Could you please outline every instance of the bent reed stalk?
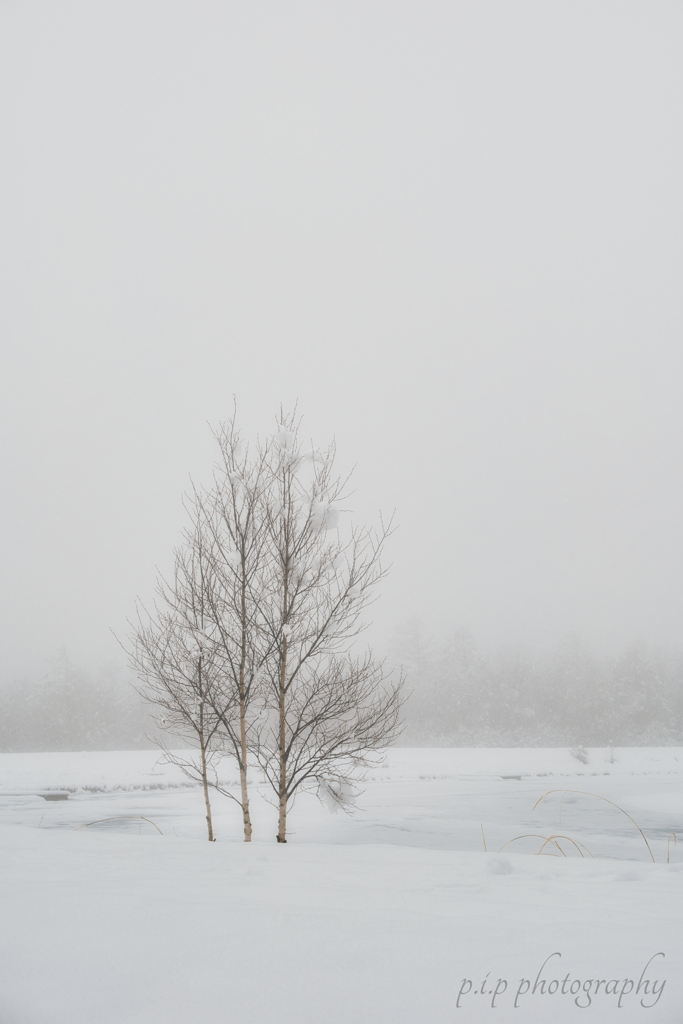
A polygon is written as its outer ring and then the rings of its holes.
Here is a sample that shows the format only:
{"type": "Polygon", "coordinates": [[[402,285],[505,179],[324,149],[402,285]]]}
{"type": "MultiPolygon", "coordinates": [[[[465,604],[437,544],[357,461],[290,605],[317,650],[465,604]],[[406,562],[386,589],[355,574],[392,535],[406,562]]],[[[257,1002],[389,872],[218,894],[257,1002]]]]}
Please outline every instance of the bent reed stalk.
{"type": "Polygon", "coordinates": [[[673,832],[668,835],[667,841],[667,864],[671,863],[670,862],[670,843],[672,836],[674,840],[674,847],[678,846],[677,845],[677,834],[673,832]]]}
{"type": "MultiPolygon", "coordinates": [[[[599,799],[613,806],[622,813],[625,814],[638,830],[645,843],[653,863],[656,863],[653,853],[646,837],[643,831],[633,817],[617,804],[610,800],[597,794],[569,789],[555,789],[546,792],[539,798],[532,809],[532,813],[544,801],[546,797],[555,793],[561,793],[563,798],[566,793],[571,793],[581,795],[585,795],[599,799]]],[[[560,824],[561,822],[561,802],[560,804],[560,824]]]]}
{"type": "MultiPolygon", "coordinates": [[[[548,842],[552,842],[563,856],[567,856],[553,837],[549,838],[538,834],[524,834],[508,841],[500,848],[499,853],[509,845],[517,841],[527,838],[537,838],[544,841],[543,845],[541,851],[548,842]]],[[[540,851],[535,855],[540,855],[540,851]]]]}
{"type": "Polygon", "coordinates": [[[120,815],[118,816],[113,816],[87,823],[73,830],[76,831],[89,826],[107,821],[114,820],[127,819],[144,820],[153,825],[154,828],[162,835],[164,834],[153,821],[143,816],[129,815],[120,815]]]}

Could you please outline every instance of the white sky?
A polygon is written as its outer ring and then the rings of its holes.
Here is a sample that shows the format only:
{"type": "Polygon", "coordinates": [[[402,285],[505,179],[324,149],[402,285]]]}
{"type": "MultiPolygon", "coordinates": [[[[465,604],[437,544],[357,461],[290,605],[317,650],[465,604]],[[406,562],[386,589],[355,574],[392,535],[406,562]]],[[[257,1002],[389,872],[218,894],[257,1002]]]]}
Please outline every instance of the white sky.
{"type": "Polygon", "coordinates": [[[600,646],[681,640],[683,575],[682,370],[682,6],[676,2],[478,2],[227,2],[160,0],[5,3],[0,4],[2,434],[0,675],[39,670],[61,644],[84,664],[119,656],[109,628],[121,631],[137,596],[148,597],[184,521],[180,500],[189,475],[205,480],[214,454],[208,427],[229,414],[235,393],[247,432],[268,431],[278,405],[298,398],[308,431],[321,446],[335,434],[343,466],[358,463],[355,509],[362,520],[396,508],[400,529],[390,547],[394,566],[378,611],[377,639],[399,618],[415,613],[438,629],[467,624],[483,642],[548,643],[573,630],[600,646]]]}

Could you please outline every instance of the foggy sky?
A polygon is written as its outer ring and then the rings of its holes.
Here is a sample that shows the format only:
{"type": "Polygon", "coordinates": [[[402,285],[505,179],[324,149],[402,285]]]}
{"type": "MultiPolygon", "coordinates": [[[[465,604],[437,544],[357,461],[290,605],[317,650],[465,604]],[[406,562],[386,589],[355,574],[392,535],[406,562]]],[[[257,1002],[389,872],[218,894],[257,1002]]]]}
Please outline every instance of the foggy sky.
{"type": "Polygon", "coordinates": [[[146,600],[184,522],[180,498],[189,478],[207,482],[215,449],[207,426],[229,416],[234,394],[245,431],[268,433],[280,402],[298,405],[316,445],[336,436],[342,469],[357,464],[353,512],[362,521],[396,509],[400,529],[390,544],[393,567],[376,614],[379,642],[396,619],[416,613],[436,629],[465,624],[482,642],[546,644],[573,630],[603,648],[639,639],[674,645],[681,641],[683,492],[681,127],[683,7],[671,2],[336,2],[10,2],[0,5],[2,433],[1,678],[40,669],[61,645],[84,664],[121,656],[109,630],[123,631],[137,594],[146,600]]]}

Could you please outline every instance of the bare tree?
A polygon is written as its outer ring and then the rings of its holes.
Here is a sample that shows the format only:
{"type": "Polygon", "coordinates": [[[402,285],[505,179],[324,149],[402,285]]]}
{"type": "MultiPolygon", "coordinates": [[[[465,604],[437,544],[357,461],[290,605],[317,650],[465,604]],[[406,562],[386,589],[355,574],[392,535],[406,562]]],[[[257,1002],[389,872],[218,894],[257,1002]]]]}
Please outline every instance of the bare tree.
{"type": "Polygon", "coordinates": [[[214,433],[220,449],[220,460],[214,472],[214,488],[209,494],[195,489],[192,501],[195,514],[210,541],[209,554],[210,571],[204,579],[204,608],[212,626],[213,653],[222,666],[208,692],[213,712],[220,724],[223,739],[238,763],[245,842],[251,841],[252,832],[248,786],[248,764],[251,724],[260,714],[260,707],[254,699],[257,695],[258,672],[267,651],[267,640],[261,627],[259,601],[263,580],[270,559],[268,523],[263,513],[265,496],[271,484],[265,452],[257,449],[255,459],[250,458],[249,448],[241,439],[233,418],[214,433]]]}
{"type": "Polygon", "coordinates": [[[280,415],[277,434],[267,449],[271,488],[262,497],[262,515],[267,523],[272,556],[265,567],[259,602],[259,626],[265,635],[263,671],[266,711],[259,730],[256,750],[259,762],[276,796],[278,808],[278,843],[286,842],[288,808],[296,793],[315,784],[344,802],[344,786],[371,764],[374,752],[391,742],[398,733],[402,680],[393,686],[370,652],[359,658],[352,654],[353,643],[365,627],[361,617],[385,571],[380,560],[384,542],[391,532],[391,523],[378,532],[351,527],[344,538],[337,526],[346,481],[334,474],[334,445],[324,453],[306,449],[299,439],[295,416],[280,415]]]}
{"type": "Polygon", "coordinates": [[[154,719],[164,732],[198,746],[197,757],[188,751],[182,754],[170,750],[162,734],[154,738],[164,752],[164,761],[178,765],[187,777],[202,784],[205,798],[208,839],[213,842],[214,836],[209,790],[210,786],[237,800],[218,783],[217,766],[223,754],[220,732],[221,717],[215,713],[213,695],[220,683],[221,661],[218,648],[212,636],[213,624],[209,618],[206,597],[210,587],[211,562],[199,522],[195,519],[192,530],[186,532],[184,547],[176,549],[173,581],[169,584],[161,576],[157,583],[157,598],[153,614],[138,608],[138,618],[132,629],[130,659],[141,683],[140,694],[159,709],[154,719]]]}
{"type": "Polygon", "coordinates": [[[352,649],[364,626],[362,615],[385,572],[379,559],[392,524],[375,531],[350,527],[343,536],[337,528],[345,481],[333,475],[334,451],[309,451],[298,441],[296,419],[281,414],[275,437],[255,446],[253,457],[241,439],[233,418],[214,433],[221,451],[211,490],[194,489],[187,502],[192,524],[177,552],[173,584],[159,583],[156,611],[134,629],[132,659],[142,681],[144,695],[162,710],[165,728],[179,735],[193,734],[199,745],[199,760],[164,749],[166,758],[204,785],[210,839],[212,835],[209,790],[211,785],[237,802],[242,810],[245,842],[252,838],[248,777],[250,755],[257,762],[275,793],[278,809],[278,842],[286,842],[288,808],[298,791],[316,787],[326,800],[345,806],[352,783],[398,733],[402,680],[394,686],[371,652],[359,657],[352,649]],[[240,798],[219,787],[216,766],[225,753],[235,757],[240,773],[240,798]]]}

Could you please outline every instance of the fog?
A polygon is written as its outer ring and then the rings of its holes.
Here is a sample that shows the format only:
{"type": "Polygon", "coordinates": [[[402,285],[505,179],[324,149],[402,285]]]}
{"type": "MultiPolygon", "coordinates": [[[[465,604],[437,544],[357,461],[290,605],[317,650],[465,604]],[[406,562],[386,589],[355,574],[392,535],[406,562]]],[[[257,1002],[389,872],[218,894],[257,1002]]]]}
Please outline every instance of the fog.
{"type": "Polygon", "coordinates": [[[149,601],[157,569],[167,569],[184,520],[181,498],[190,480],[208,481],[215,452],[209,427],[230,415],[234,398],[246,434],[269,433],[280,404],[299,407],[306,432],[321,446],[336,437],[340,468],[356,467],[352,514],[363,523],[395,510],[399,527],[390,544],[391,571],[369,637],[383,650],[396,623],[418,616],[435,637],[466,628],[483,648],[520,644],[549,651],[571,633],[605,656],[636,642],[674,648],[681,642],[683,551],[681,272],[682,268],[681,5],[667,2],[481,3],[399,2],[77,2],[0,6],[0,120],[2,139],[2,473],[1,680],[42,675],[60,650],[89,671],[123,661],[112,632],[123,635],[137,595],[149,601]]]}

